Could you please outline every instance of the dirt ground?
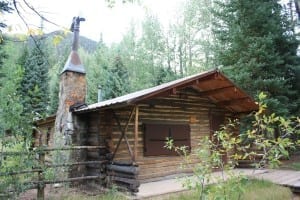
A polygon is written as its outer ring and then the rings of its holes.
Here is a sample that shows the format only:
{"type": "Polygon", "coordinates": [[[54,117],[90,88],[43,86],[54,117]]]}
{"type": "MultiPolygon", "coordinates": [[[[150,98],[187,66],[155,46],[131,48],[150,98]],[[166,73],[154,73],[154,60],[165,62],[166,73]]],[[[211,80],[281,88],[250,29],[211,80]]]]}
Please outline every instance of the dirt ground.
{"type": "MultiPolygon", "coordinates": [[[[95,196],[103,194],[103,193],[108,190],[100,186],[95,184],[90,184],[87,186],[82,186],[70,187],[68,186],[54,187],[54,185],[47,185],[45,189],[45,199],[49,199],[49,200],[53,199],[57,200],[59,199],[63,199],[69,196],[76,196],[77,194],[82,196],[91,197],[95,197],[95,196]]],[[[18,199],[23,200],[35,200],[37,196],[37,191],[38,190],[34,189],[33,190],[29,190],[24,193],[20,195],[18,199]]],[[[296,154],[298,155],[293,155],[287,160],[282,161],[282,169],[290,169],[288,165],[295,162],[299,162],[300,164],[300,153],[296,154]]],[[[300,200],[300,193],[294,193],[292,200],[300,200]]]]}
{"type": "MultiPolygon", "coordinates": [[[[68,187],[66,189],[65,187],[55,188],[48,186],[47,186],[45,190],[45,199],[50,200],[59,200],[65,198],[69,196],[74,196],[78,195],[82,196],[86,196],[86,198],[91,198],[97,196],[95,195],[100,195],[104,192],[102,188],[82,188],[84,187],[78,188],[79,187],[72,188],[68,187]]],[[[21,195],[18,199],[23,200],[36,200],[37,191],[35,190],[29,190],[21,195]]],[[[294,192],[292,199],[290,200],[300,200],[300,194],[295,194],[294,192]]],[[[163,195],[162,198],[156,198],[161,200],[167,198],[168,200],[168,195],[163,195]]]]}
{"type": "MultiPolygon", "coordinates": [[[[57,200],[65,198],[69,196],[74,196],[79,195],[89,197],[89,195],[91,197],[102,194],[107,190],[102,187],[92,184],[87,185],[89,186],[74,186],[76,187],[64,186],[54,187],[54,185],[47,185],[44,191],[45,197],[45,199],[49,199],[49,200],[53,199],[57,200]]],[[[18,199],[23,200],[33,200],[37,199],[37,191],[36,189],[32,189],[27,191],[19,196],[18,199]]]]}

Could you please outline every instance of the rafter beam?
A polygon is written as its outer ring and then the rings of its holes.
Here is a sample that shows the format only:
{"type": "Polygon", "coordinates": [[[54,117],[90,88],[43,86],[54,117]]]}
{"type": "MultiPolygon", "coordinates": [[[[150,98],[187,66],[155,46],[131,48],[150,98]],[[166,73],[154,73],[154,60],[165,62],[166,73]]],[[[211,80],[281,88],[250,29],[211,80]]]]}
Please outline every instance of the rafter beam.
{"type": "Polygon", "coordinates": [[[223,92],[227,92],[233,90],[233,89],[236,90],[238,89],[234,86],[232,85],[224,87],[223,87],[211,90],[203,91],[200,92],[201,97],[202,96],[206,96],[218,94],[223,92]]]}
{"type": "Polygon", "coordinates": [[[217,102],[217,105],[220,106],[229,106],[235,104],[241,103],[246,101],[251,99],[248,97],[242,97],[240,98],[234,99],[223,101],[217,102]]]}

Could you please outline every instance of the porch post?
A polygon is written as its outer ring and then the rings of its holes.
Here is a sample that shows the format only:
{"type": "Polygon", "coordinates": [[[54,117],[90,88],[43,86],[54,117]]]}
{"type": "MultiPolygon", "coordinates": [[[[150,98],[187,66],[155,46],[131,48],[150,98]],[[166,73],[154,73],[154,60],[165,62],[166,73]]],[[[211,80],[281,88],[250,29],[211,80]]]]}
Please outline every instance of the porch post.
{"type": "Polygon", "coordinates": [[[134,159],[135,163],[137,159],[137,155],[138,141],[138,127],[139,119],[138,121],[139,115],[139,109],[138,104],[135,108],[135,123],[134,138],[134,159]]]}

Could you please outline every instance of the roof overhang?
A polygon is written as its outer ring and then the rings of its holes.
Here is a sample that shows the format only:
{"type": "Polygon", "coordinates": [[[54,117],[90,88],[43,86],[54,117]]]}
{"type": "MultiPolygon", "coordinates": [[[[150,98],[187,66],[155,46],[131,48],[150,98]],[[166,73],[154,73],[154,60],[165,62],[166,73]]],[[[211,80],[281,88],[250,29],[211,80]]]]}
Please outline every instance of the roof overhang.
{"type": "Polygon", "coordinates": [[[145,100],[149,100],[156,97],[164,96],[174,94],[178,91],[187,88],[192,88],[198,92],[201,96],[209,98],[212,102],[219,106],[228,110],[235,113],[248,113],[258,109],[258,104],[245,92],[237,86],[222,73],[216,69],[180,79],[151,88],[139,91],[132,93],[119,97],[101,102],[90,105],[88,107],[80,109],[75,111],[77,113],[89,112],[97,110],[112,108],[117,107],[121,107],[138,104],[145,100]]]}
{"type": "Polygon", "coordinates": [[[35,125],[40,126],[45,125],[50,123],[54,123],[55,121],[56,115],[54,114],[55,115],[51,115],[45,118],[44,118],[37,120],[34,121],[35,125]]]}

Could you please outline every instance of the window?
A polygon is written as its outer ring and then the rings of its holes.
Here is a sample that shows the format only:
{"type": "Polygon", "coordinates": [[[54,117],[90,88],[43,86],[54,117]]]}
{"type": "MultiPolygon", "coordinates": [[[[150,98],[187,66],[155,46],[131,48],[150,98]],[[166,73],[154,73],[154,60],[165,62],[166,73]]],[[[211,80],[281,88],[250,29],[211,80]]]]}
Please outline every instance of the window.
{"type": "Polygon", "coordinates": [[[144,155],[147,156],[171,155],[178,155],[174,150],[170,150],[164,147],[166,142],[166,138],[172,138],[174,141],[174,145],[177,146],[188,146],[189,150],[190,148],[190,126],[187,124],[165,124],[151,123],[147,123],[149,124],[144,124],[144,155]]]}

